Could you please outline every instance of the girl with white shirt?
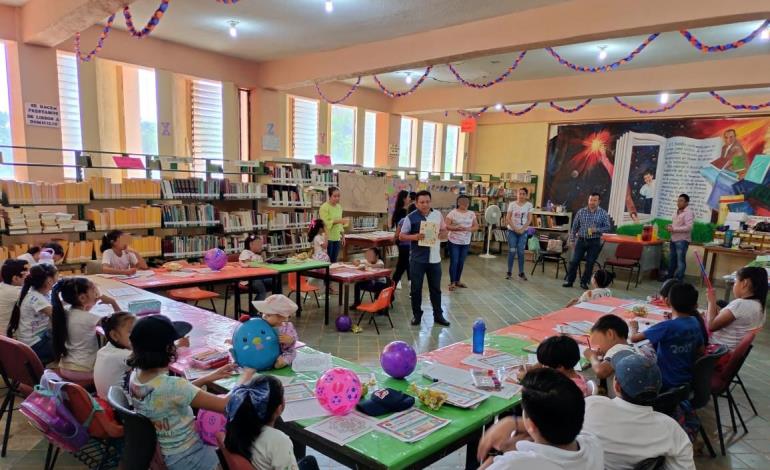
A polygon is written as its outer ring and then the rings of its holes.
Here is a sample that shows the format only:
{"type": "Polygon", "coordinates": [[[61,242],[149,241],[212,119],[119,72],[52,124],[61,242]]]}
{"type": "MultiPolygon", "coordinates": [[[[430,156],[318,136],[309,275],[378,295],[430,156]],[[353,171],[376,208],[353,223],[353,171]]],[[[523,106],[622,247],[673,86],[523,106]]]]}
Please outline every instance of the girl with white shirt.
{"type": "Polygon", "coordinates": [[[93,377],[97,395],[101,398],[106,400],[110,386],[117,386],[125,390],[131,369],[126,362],[131,354],[130,334],[137,319],[131,313],[122,311],[102,318],[99,322],[108,343],[97,352],[93,372],[93,377]]]}
{"type": "Polygon", "coordinates": [[[709,290],[707,294],[708,301],[707,322],[708,329],[711,333],[710,342],[724,345],[731,351],[735,349],[743,338],[750,332],[763,326],[765,321],[765,300],[768,293],[768,277],[767,272],[764,268],[756,267],[743,267],[736,273],[736,281],[733,287],[733,294],[736,298],[720,311],[717,305],[716,295],[713,289],[709,290]]]}
{"type": "Polygon", "coordinates": [[[25,279],[18,302],[14,308],[7,329],[7,335],[30,346],[44,365],[54,360],[49,322],[52,311],[49,295],[58,277],[57,269],[49,264],[40,264],[30,268],[29,274],[25,279]]]}
{"type": "Polygon", "coordinates": [[[143,258],[135,251],[128,247],[131,239],[130,234],[124,232],[120,230],[113,230],[104,235],[101,243],[102,259],[102,269],[105,274],[130,275],[136,274],[137,269],[145,270],[149,268],[143,258]]]}
{"type": "Polygon", "coordinates": [[[93,370],[98,348],[98,341],[96,335],[96,328],[102,318],[90,311],[99,303],[110,305],[115,313],[121,309],[113,298],[100,294],[95,284],[86,278],[80,277],[71,277],[59,281],[54,287],[51,294],[52,316],[52,336],[55,359],[59,360],[59,369],[61,377],[67,380],[82,382],[93,380],[93,370]]]}
{"type": "Polygon", "coordinates": [[[470,246],[472,233],[478,229],[478,223],[476,219],[476,215],[473,211],[469,211],[470,199],[467,195],[461,195],[457,197],[456,206],[447,216],[446,222],[448,232],[448,246],[450,257],[450,264],[449,271],[450,279],[449,290],[452,291],[458,288],[468,287],[460,281],[466,257],[470,246]]]}
{"type": "Polygon", "coordinates": [[[528,190],[525,188],[520,188],[517,194],[517,200],[509,204],[506,217],[507,231],[507,236],[509,248],[508,261],[506,279],[511,279],[513,263],[514,258],[518,256],[519,278],[522,280],[527,280],[524,270],[524,260],[527,237],[527,230],[532,222],[532,214],[533,206],[528,200],[528,190]]]}
{"type": "MultiPolygon", "coordinates": [[[[264,259],[264,251],[262,237],[256,233],[248,234],[244,243],[245,248],[239,256],[239,264],[243,267],[253,267],[253,263],[261,263],[264,259]]],[[[272,290],[272,281],[268,279],[261,280],[256,279],[251,281],[253,290],[256,294],[256,300],[265,300],[268,288],[272,290]]]]}

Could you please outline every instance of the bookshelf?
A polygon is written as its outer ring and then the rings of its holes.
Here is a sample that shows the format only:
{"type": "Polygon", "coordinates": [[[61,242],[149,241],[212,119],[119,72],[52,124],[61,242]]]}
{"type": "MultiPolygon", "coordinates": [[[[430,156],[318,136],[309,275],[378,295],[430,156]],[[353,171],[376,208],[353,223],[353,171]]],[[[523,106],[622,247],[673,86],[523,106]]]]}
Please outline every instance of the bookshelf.
{"type": "Polygon", "coordinates": [[[537,231],[557,232],[561,232],[565,233],[569,232],[572,222],[572,212],[552,212],[540,210],[532,210],[533,220],[532,225],[537,231]]]}
{"type": "Polygon", "coordinates": [[[307,162],[291,159],[278,159],[264,162],[265,171],[260,182],[265,184],[267,199],[267,232],[264,239],[267,252],[271,254],[287,254],[311,249],[312,245],[308,237],[308,232],[313,220],[317,216],[314,204],[329,186],[336,184],[336,176],[331,168],[316,167],[307,162]]]}

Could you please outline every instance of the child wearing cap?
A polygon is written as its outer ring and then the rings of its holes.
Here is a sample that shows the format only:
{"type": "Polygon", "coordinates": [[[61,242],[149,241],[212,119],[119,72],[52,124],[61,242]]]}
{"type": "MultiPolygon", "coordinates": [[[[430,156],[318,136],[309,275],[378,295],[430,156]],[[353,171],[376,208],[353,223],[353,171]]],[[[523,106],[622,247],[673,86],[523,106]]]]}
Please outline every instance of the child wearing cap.
{"type": "MultiPolygon", "coordinates": [[[[163,315],[153,315],[137,320],[130,334],[132,352],[127,362],[128,366],[134,368],[129,380],[129,397],[137,413],[148,418],[155,427],[159,446],[168,470],[212,470],[217,468],[219,462],[215,448],[204,445],[195,429],[193,407],[223,413],[230,396],[217,396],[204,391],[183,378],[168,375],[168,365],[176,359],[175,341],[184,337],[191,329],[191,324],[184,322],[173,322],[163,315]]],[[[240,384],[250,380],[255,371],[251,369],[244,369],[239,380],[240,384]]],[[[231,370],[219,369],[221,378],[229,375],[231,370]]]]}
{"type": "Polygon", "coordinates": [[[275,294],[268,297],[263,301],[252,301],[253,305],[261,314],[263,319],[275,329],[278,334],[281,353],[274,364],[274,369],[279,369],[291,365],[296,355],[296,349],[295,345],[298,340],[298,335],[294,326],[288,319],[296,312],[298,308],[297,304],[283,294],[275,294]]]}

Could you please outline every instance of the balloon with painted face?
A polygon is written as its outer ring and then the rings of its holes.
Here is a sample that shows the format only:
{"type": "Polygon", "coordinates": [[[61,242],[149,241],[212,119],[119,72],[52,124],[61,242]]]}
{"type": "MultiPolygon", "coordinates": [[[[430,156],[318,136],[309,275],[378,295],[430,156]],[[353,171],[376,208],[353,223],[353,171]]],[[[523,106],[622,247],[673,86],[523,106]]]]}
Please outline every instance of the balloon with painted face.
{"type": "Polygon", "coordinates": [[[244,323],[240,324],[233,333],[232,346],[232,353],[235,361],[239,366],[252,368],[259,371],[272,369],[280,353],[277,331],[264,320],[260,318],[252,318],[244,323]]]}

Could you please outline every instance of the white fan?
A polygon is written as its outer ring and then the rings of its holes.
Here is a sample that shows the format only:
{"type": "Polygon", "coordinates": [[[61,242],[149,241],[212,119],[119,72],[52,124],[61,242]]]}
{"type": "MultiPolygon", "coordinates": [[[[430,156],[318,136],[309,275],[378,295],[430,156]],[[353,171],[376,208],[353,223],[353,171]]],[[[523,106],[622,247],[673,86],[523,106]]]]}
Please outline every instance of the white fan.
{"type": "Polygon", "coordinates": [[[485,211],[484,218],[488,228],[487,231],[487,240],[486,253],[479,255],[482,258],[496,258],[495,255],[490,254],[490,246],[491,242],[493,225],[495,225],[499,223],[501,215],[501,208],[497,205],[489,205],[485,211]]]}

